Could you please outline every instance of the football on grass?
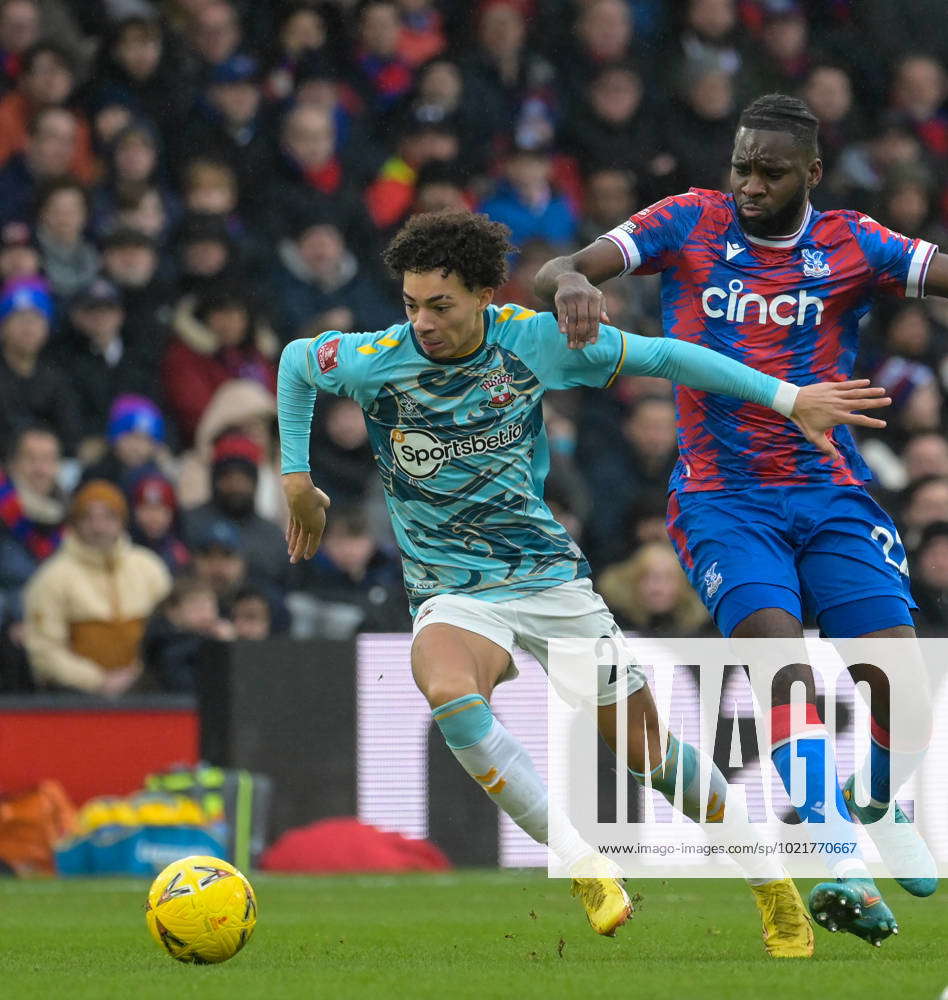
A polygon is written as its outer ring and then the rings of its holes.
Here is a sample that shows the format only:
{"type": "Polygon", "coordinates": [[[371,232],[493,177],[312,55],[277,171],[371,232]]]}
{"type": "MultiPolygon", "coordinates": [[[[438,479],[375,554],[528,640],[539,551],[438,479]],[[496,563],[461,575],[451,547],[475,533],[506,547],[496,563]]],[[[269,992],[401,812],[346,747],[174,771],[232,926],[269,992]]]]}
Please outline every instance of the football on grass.
{"type": "Polygon", "coordinates": [[[253,933],[257,916],[256,898],[250,883],[241,872],[223,860],[208,856],[190,856],[171,863],[157,876],[150,889],[146,905],[146,921],[152,936],[172,957],[182,962],[198,964],[214,964],[226,961],[240,951],[253,933]]]}

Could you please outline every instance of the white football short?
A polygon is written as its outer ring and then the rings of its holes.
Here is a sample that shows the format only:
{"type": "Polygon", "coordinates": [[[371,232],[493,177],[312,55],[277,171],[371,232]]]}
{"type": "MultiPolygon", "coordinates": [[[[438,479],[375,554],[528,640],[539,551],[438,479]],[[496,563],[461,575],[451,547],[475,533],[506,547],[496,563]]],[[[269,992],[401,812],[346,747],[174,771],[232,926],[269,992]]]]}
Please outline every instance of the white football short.
{"type": "MultiPolygon", "coordinates": [[[[486,637],[512,655],[515,646],[534,656],[548,673],[547,639],[555,638],[588,639],[607,638],[611,640],[608,654],[597,658],[613,662],[597,663],[597,704],[610,705],[642,688],[646,681],[644,673],[635,663],[622,634],[607,606],[588,578],[581,578],[520,598],[500,603],[494,603],[459,594],[438,594],[421,603],[414,620],[413,634],[417,635],[425,627],[437,623],[453,625],[486,637]]],[[[516,679],[519,672],[512,659],[500,682],[516,679]]],[[[574,701],[569,691],[559,690],[568,701],[574,701]]]]}

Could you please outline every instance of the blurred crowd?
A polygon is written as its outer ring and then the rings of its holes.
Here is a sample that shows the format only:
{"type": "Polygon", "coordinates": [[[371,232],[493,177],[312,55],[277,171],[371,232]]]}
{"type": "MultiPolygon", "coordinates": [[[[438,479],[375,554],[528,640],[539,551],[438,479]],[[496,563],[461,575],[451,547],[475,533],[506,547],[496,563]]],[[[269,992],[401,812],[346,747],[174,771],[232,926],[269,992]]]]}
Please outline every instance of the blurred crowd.
{"type": "MultiPolygon", "coordinates": [[[[587,243],[649,202],[689,186],[726,187],[730,142],[741,105],[774,89],[803,96],[820,119],[825,178],[813,197],[817,207],[865,210],[892,228],[948,246],[948,25],[942,0],[507,0],[390,0],[299,2],[235,0],[0,0],[0,690],[47,686],[110,694],[142,689],[192,691],[202,641],[404,630],[410,625],[361,411],[353,401],[321,399],[311,441],[318,482],[335,501],[323,546],[314,561],[290,568],[285,554],[275,418],[275,370],[282,344],[327,330],[379,329],[403,318],[397,289],[379,265],[379,250],[411,213],[447,207],[481,210],[510,226],[518,251],[499,299],[536,308],[532,278],[546,258],[587,243]]],[[[545,411],[551,446],[550,506],[589,554],[597,584],[625,627],[655,634],[714,634],[702,607],[684,581],[664,534],[665,484],[677,451],[670,387],[661,381],[625,379],[607,393],[579,390],[549,395],[545,411]]],[[[862,440],[879,498],[895,513],[909,554],[921,625],[941,635],[948,626],[948,451],[943,421],[948,373],[948,302],[880,300],[865,324],[860,370],[886,386],[894,401],[887,431],[862,440]]],[[[619,279],[606,289],[609,315],[622,328],[659,335],[657,278],[619,279]]]]}

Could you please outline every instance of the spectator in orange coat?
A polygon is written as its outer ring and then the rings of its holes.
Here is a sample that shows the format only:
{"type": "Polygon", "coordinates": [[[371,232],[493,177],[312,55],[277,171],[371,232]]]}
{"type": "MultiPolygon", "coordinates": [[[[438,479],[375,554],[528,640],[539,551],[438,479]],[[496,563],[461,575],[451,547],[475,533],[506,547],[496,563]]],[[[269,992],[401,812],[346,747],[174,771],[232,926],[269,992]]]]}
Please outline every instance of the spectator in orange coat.
{"type": "MultiPolygon", "coordinates": [[[[69,53],[55,42],[41,41],[30,47],[22,56],[22,67],[16,89],[9,92],[0,101],[0,165],[4,164],[14,155],[23,151],[26,147],[29,122],[39,108],[65,105],[76,85],[75,71],[69,53]]],[[[91,183],[97,175],[97,165],[92,149],[90,129],[84,120],[78,119],[71,174],[85,185],[91,183]]]]}

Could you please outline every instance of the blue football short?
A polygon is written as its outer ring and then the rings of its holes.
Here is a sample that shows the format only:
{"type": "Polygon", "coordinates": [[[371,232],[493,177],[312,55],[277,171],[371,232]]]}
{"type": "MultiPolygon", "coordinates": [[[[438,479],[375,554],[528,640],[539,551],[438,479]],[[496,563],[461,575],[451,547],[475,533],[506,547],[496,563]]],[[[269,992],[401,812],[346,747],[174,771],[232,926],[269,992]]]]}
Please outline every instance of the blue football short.
{"type": "Polygon", "coordinates": [[[705,492],[673,492],[669,498],[667,528],[683,568],[724,636],[730,636],[741,621],[757,610],[774,607],[784,609],[803,623],[812,614],[824,635],[833,638],[850,638],[899,625],[913,625],[911,612],[916,606],[911,596],[905,550],[893,521],[861,486],[814,485],[769,487],[705,492]]]}

